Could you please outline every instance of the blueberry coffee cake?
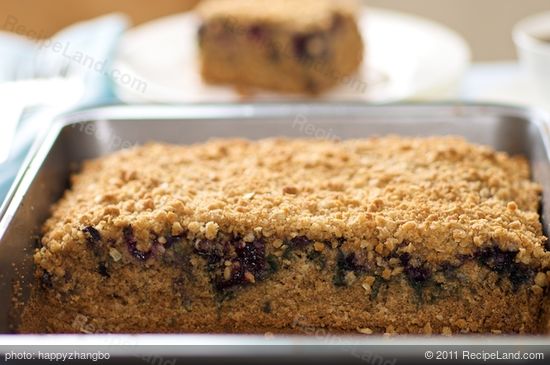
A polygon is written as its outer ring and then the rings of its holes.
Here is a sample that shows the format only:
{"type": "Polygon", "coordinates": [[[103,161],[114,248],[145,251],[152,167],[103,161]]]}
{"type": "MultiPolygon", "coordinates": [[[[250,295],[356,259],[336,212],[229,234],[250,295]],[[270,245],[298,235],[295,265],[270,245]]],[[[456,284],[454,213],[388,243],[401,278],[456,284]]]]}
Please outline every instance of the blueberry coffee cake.
{"type": "Polygon", "coordinates": [[[363,45],[354,14],[357,8],[352,1],[332,0],[209,0],[200,4],[198,11],[202,20],[198,35],[202,66],[202,76],[208,82],[234,85],[239,89],[258,88],[290,93],[317,94],[337,84],[343,84],[358,88],[365,87],[364,82],[351,79],[361,63],[363,54],[363,45]]]}
{"type": "Polygon", "coordinates": [[[528,161],[467,142],[456,137],[409,138],[391,136],[378,138],[338,141],[298,139],[216,140],[189,146],[149,144],[83,163],[81,171],[72,176],[71,185],[45,222],[40,246],[34,255],[36,283],[21,324],[20,332],[126,332],[283,333],[306,334],[317,328],[336,333],[393,333],[432,334],[475,333],[537,333],[543,326],[543,305],[550,277],[550,256],[538,214],[541,186],[531,181],[528,161]]]}

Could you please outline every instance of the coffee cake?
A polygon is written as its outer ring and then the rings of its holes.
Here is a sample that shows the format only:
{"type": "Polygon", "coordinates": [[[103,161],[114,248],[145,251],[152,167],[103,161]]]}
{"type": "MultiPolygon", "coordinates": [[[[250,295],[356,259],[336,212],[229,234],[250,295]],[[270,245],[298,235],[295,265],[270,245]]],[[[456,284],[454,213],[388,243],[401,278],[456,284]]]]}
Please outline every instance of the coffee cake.
{"type": "Polygon", "coordinates": [[[241,90],[257,88],[283,92],[307,94],[318,94],[338,84],[343,84],[362,91],[366,84],[353,75],[361,64],[363,55],[363,45],[354,14],[355,7],[347,1],[335,0],[211,0],[201,3],[198,9],[202,22],[198,35],[203,77],[207,82],[219,84],[230,84],[241,90]]]}
{"type": "Polygon", "coordinates": [[[82,323],[98,332],[306,333],[314,327],[337,333],[403,333],[426,334],[477,333],[532,333],[539,332],[543,298],[548,288],[550,256],[538,214],[541,186],[531,181],[528,161],[453,137],[413,138],[389,137],[340,141],[296,139],[238,140],[216,140],[189,146],[154,144],[137,147],[84,163],[81,171],[72,176],[71,187],[52,209],[52,215],[44,225],[41,246],[35,253],[36,284],[24,317],[21,332],[80,332],[82,323]]]}

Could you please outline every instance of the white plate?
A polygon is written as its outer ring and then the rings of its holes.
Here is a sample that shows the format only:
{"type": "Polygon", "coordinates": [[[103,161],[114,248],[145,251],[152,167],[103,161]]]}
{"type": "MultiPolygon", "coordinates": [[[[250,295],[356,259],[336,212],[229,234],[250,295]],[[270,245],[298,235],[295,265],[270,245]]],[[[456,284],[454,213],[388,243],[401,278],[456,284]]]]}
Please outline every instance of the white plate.
{"type": "MultiPolygon", "coordinates": [[[[341,85],[320,97],[325,100],[359,100],[380,103],[414,99],[449,98],[456,95],[458,82],[469,65],[470,52],[466,43],[459,35],[439,24],[416,17],[391,11],[371,8],[363,8],[359,17],[359,24],[367,45],[364,64],[356,77],[367,82],[366,90],[348,85],[341,85]]],[[[145,88],[132,88],[132,83],[117,85],[117,94],[121,100],[128,102],[154,102],[171,103],[194,102],[229,102],[242,100],[242,96],[230,87],[205,84],[200,77],[196,34],[199,21],[194,13],[185,13],[159,19],[130,30],[124,37],[114,68],[128,79],[145,81],[145,88]]],[[[260,92],[253,97],[257,100],[278,100],[299,99],[303,97],[260,92]]]]}

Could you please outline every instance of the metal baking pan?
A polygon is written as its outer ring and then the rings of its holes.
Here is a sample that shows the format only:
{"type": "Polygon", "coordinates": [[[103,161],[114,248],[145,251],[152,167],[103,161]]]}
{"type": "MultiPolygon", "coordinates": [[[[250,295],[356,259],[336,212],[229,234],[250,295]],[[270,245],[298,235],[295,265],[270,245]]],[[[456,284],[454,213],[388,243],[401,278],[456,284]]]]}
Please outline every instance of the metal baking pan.
{"type": "Polygon", "coordinates": [[[227,335],[147,335],[135,336],[113,335],[20,335],[12,333],[17,321],[17,311],[11,300],[16,282],[23,282],[24,293],[32,276],[32,255],[41,225],[48,216],[50,207],[66,190],[71,170],[84,160],[101,156],[122,148],[150,141],[184,144],[200,142],[215,137],[240,137],[252,139],[279,136],[345,139],[391,134],[409,136],[460,135],[472,142],[487,145],[507,153],[524,155],[530,160],[534,180],[543,185],[542,221],[545,231],[549,232],[550,216],[550,152],[549,116],[540,111],[497,105],[459,104],[368,106],[363,104],[255,104],[160,106],[119,106],[87,110],[58,118],[49,132],[41,137],[34,146],[7,200],[0,210],[0,332],[0,354],[20,345],[39,344],[62,344],[68,346],[85,343],[104,349],[108,345],[114,359],[133,357],[150,360],[162,355],[163,363],[171,364],[172,359],[232,360],[237,361],[289,362],[315,358],[319,362],[362,362],[394,364],[406,358],[409,364],[413,357],[424,359],[425,351],[435,351],[436,347],[451,349],[451,344],[495,346],[510,345],[524,349],[536,346],[550,359],[550,336],[519,336],[513,337],[493,336],[461,337],[450,340],[440,337],[395,337],[389,340],[383,337],[337,337],[316,333],[306,333],[299,337],[274,337],[227,335]],[[132,347],[137,343],[151,346],[132,347]]]}

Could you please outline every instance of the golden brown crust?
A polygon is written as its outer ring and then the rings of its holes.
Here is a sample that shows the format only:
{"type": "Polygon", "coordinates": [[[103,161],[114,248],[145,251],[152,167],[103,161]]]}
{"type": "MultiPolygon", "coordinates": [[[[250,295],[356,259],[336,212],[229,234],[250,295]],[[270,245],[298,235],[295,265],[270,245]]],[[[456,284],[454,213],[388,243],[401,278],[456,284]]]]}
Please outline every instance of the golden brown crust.
{"type": "Polygon", "coordinates": [[[254,142],[239,140],[219,140],[192,146],[173,146],[153,144],[124,151],[85,164],[82,173],[72,176],[73,187],[57,205],[44,227],[43,249],[37,257],[41,263],[47,255],[84,240],[83,227],[93,226],[107,239],[120,240],[122,227],[132,225],[141,251],[147,251],[150,234],[165,235],[168,226],[174,236],[186,231],[189,236],[213,238],[218,230],[228,233],[284,239],[302,236],[321,242],[344,236],[351,250],[387,255],[405,242],[402,251],[420,257],[434,265],[452,261],[459,255],[471,255],[481,247],[495,244],[504,251],[519,251],[518,261],[535,268],[550,268],[550,254],[544,248],[545,239],[538,214],[540,186],[529,179],[529,166],[525,159],[495,152],[485,147],[472,145],[459,138],[452,137],[420,139],[388,137],[343,142],[275,139],[254,142]]]}
{"type": "Polygon", "coordinates": [[[199,15],[207,22],[228,18],[237,19],[245,23],[253,22],[283,27],[293,31],[300,32],[321,30],[329,28],[332,24],[332,18],[335,13],[351,17],[358,8],[358,2],[347,0],[208,0],[202,2],[197,8],[199,15]]]}
{"type": "Polygon", "coordinates": [[[81,172],[72,176],[72,187],[54,207],[44,227],[43,246],[35,254],[39,287],[22,331],[32,331],[36,312],[48,313],[48,331],[70,331],[69,325],[76,314],[88,315],[104,331],[196,331],[294,332],[298,315],[312,326],[325,326],[332,331],[395,332],[403,333],[488,332],[534,332],[549,279],[550,260],[538,213],[541,186],[531,181],[528,161],[453,137],[412,138],[390,137],[343,141],[270,139],[255,142],[243,140],[217,140],[190,146],[148,144],[85,163],[81,172]],[[424,308],[422,316],[398,323],[399,308],[412,313],[430,298],[438,299],[424,308]],[[260,309],[270,303],[261,327],[238,306],[260,309]],[[236,297],[230,301],[218,300],[229,289],[236,297]],[[347,320],[337,320],[335,309],[347,311],[347,320]],[[323,297],[322,303],[311,304],[311,297],[323,297]],[[373,298],[371,293],[383,290],[383,297],[373,298]],[[279,311],[278,317],[267,316],[271,310],[279,311]],[[156,312],[143,320],[152,307],[156,312]],[[417,289],[423,289],[419,303],[417,289]],[[468,319],[468,311],[477,317],[468,319]]]}

